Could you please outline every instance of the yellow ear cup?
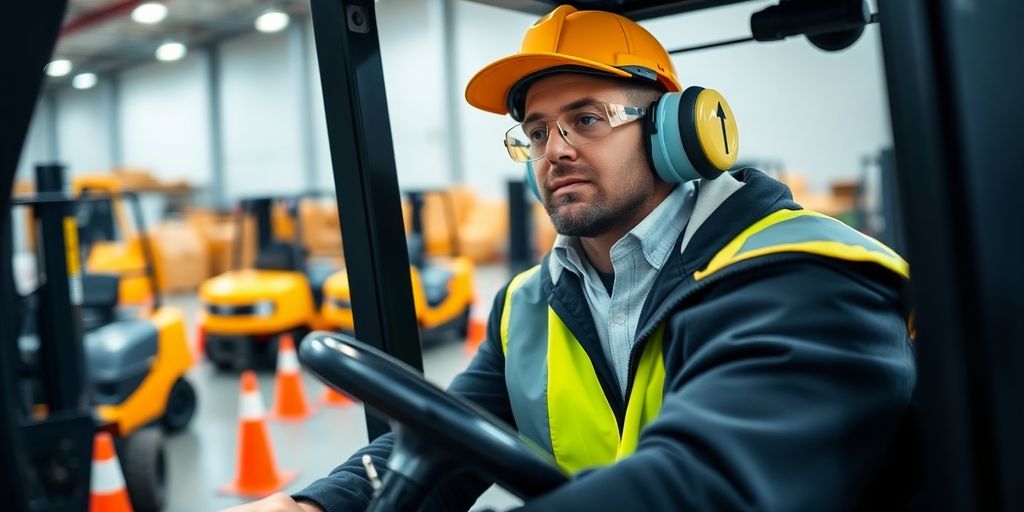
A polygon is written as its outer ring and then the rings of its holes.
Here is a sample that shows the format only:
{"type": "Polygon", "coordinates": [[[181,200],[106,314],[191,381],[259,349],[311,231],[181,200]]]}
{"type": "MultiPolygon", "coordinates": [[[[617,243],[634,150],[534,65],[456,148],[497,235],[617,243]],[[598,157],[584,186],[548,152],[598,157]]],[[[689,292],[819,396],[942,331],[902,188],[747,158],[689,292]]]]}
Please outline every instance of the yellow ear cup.
{"type": "Polygon", "coordinates": [[[716,168],[723,171],[730,170],[737,160],[739,146],[739,140],[736,120],[730,107],[720,93],[712,89],[704,89],[697,97],[694,107],[694,123],[699,144],[708,161],[716,168]]]}

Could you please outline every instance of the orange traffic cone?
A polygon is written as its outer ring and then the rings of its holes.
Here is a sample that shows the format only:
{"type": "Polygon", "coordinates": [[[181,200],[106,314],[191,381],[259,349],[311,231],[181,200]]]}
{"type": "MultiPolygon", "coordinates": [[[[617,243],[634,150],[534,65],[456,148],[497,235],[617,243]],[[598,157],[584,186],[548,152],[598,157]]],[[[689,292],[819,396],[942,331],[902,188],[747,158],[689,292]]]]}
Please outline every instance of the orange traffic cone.
{"type": "Polygon", "coordinates": [[[305,397],[299,363],[297,357],[292,336],[288,334],[283,334],[280,339],[279,351],[277,359],[277,368],[274,403],[271,415],[271,420],[295,422],[303,421],[311,416],[314,411],[308,404],[305,397]]]}
{"type": "Polygon", "coordinates": [[[330,387],[326,387],[319,400],[320,403],[326,406],[335,407],[347,407],[354,404],[354,400],[346,394],[336,391],[330,387]]]}
{"type": "Polygon", "coordinates": [[[90,512],[131,512],[132,510],[125,484],[124,476],[116,455],[111,435],[107,432],[98,432],[94,438],[93,459],[91,482],[90,503],[89,508],[90,512]]]}
{"type": "Polygon", "coordinates": [[[257,498],[266,496],[282,489],[294,480],[297,475],[294,471],[277,471],[266,426],[264,405],[258,390],[258,386],[255,374],[250,370],[242,373],[242,389],[240,405],[240,413],[237,472],[234,480],[219,489],[221,493],[257,498]]]}
{"type": "Polygon", "coordinates": [[[468,354],[474,354],[486,336],[486,324],[478,319],[470,317],[465,346],[465,352],[468,354]]]}

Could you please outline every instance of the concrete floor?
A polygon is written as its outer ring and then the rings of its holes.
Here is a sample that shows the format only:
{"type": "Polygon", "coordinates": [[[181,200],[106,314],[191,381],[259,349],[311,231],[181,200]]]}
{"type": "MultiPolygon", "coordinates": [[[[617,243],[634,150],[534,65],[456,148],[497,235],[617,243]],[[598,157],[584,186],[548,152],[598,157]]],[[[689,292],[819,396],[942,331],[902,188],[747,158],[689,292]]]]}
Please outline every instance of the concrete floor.
{"type": "MultiPolygon", "coordinates": [[[[236,469],[238,403],[240,391],[239,374],[218,372],[206,362],[201,362],[190,372],[190,380],[196,387],[199,403],[195,418],[187,430],[168,439],[168,511],[212,511],[243,503],[248,500],[219,494],[217,489],[233,479],[236,469]]],[[[268,422],[278,469],[299,471],[298,477],[284,492],[294,492],[326,474],[367,441],[363,408],[357,404],[343,409],[319,407],[316,415],[304,423],[292,424],[268,422]]],[[[429,380],[443,387],[469,363],[470,357],[459,340],[427,349],[424,354],[425,374],[429,380]]],[[[472,314],[477,318],[486,320],[493,296],[508,278],[504,267],[482,267],[476,273],[478,306],[472,314]]],[[[495,486],[481,497],[476,508],[490,507],[500,511],[515,505],[520,501],[495,486]]],[[[166,302],[184,310],[189,333],[195,333],[195,316],[199,303],[194,295],[167,296],[166,302]]],[[[272,402],[274,378],[272,373],[259,374],[260,390],[268,409],[272,402]]],[[[306,397],[314,402],[325,387],[314,378],[304,374],[306,397]]]]}

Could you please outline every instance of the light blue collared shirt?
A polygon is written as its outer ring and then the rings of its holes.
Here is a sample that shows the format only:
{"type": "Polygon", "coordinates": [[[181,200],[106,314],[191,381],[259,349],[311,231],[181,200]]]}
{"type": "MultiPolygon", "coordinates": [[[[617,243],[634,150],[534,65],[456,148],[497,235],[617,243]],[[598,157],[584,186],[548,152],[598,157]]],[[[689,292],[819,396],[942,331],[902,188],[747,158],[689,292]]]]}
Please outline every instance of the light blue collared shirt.
{"type": "Polygon", "coordinates": [[[626,388],[629,359],[644,302],[654,283],[658,274],[670,255],[677,240],[690,219],[697,198],[697,181],[690,181],[679,185],[642,221],[613,245],[609,253],[614,271],[614,285],[610,295],[596,270],[586,258],[578,238],[558,235],[555,240],[549,265],[553,281],[557,282],[562,270],[567,269],[579,276],[604,354],[615,373],[622,393],[626,388]]]}

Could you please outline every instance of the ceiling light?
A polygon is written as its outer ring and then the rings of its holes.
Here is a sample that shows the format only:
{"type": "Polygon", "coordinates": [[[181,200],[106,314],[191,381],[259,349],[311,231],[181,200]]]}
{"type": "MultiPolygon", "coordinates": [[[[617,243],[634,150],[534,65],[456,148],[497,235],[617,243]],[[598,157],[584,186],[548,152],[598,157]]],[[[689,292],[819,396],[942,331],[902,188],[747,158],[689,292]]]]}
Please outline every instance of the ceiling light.
{"type": "Polygon", "coordinates": [[[66,59],[59,59],[52,61],[46,66],[45,71],[50,77],[61,77],[67,75],[72,69],[72,62],[66,59]]]}
{"type": "Polygon", "coordinates": [[[265,33],[269,33],[278,32],[288,26],[290,19],[288,14],[279,10],[272,9],[265,12],[258,17],[255,22],[255,26],[258,31],[265,33]]]}
{"type": "Polygon", "coordinates": [[[72,86],[77,89],[88,89],[96,85],[98,78],[94,73],[82,73],[73,77],[72,82],[72,86]]]}
{"type": "Polygon", "coordinates": [[[168,13],[168,9],[164,4],[156,2],[147,2],[138,6],[132,11],[131,16],[134,21],[145,24],[157,24],[164,20],[168,13]]]}
{"type": "Polygon", "coordinates": [[[187,47],[182,43],[175,41],[169,41],[160,45],[157,49],[155,55],[158,60],[166,62],[176,61],[179,60],[185,56],[187,52],[187,47]]]}

